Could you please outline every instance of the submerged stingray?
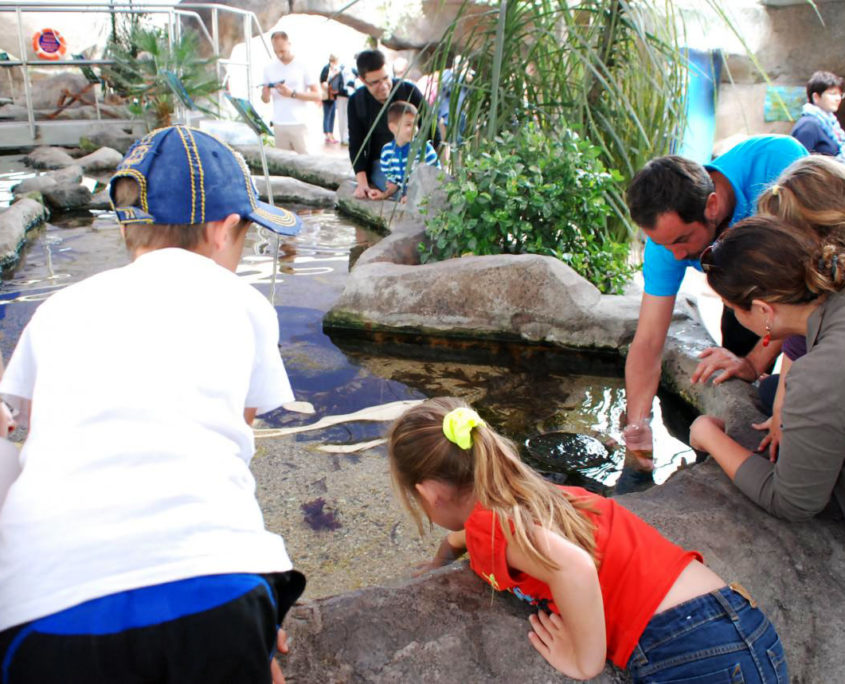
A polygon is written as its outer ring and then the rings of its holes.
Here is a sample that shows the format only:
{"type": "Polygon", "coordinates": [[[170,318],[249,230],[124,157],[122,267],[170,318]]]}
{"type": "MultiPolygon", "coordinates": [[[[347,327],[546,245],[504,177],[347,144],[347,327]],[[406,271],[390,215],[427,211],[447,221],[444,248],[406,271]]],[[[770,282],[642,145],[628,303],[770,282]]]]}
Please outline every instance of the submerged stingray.
{"type": "Polygon", "coordinates": [[[560,431],[537,435],[526,440],[525,445],[530,455],[544,464],[555,469],[580,470],[590,469],[613,464],[612,458],[604,444],[594,437],[582,434],[560,431]]]}
{"type": "Polygon", "coordinates": [[[254,429],[255,438],[265,438],[282,436],[321,429],[347,422],[360,421],[391,421],[396,419],[409,408],[423,402],[419,400],[406,400],[392,402],[376,406],[368,407],[352,413],[333,416],[326,416],[314,423],[307,425],[293,427],[273,429],[254,429]]]}

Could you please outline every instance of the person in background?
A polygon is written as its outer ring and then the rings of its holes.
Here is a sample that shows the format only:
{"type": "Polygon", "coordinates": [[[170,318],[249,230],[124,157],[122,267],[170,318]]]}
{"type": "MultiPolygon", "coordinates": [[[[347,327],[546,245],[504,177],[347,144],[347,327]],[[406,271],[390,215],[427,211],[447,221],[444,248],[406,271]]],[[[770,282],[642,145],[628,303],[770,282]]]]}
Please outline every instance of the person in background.
{"type": "MultiPolygon", "coordinates": [[[[687,267],[701,269],[698,257],[730,225],[752,213],[757,197],[793,161],[808,154],[795,139],[785,136],[756,136],[743,141],[705,166],[679,156],[665,156],[650,161],[638,172],[629,185],[626,198],[633,221],[642,228],[647,238],[643,261],[644,290],[637,328],[626,361],[625,372],[627,401],[626,422],[623,434],[627,447],[643,469],[651,469],[652,437],[648,421],[660,378],[662,353],[673,313],[676,298],[687,267]]],[[[742,327],[728,309],[722,316],[722,347],[713,347],[702,352],[703,359],[693,374],[691,382],[706,382],[715,371],[722,370],[714,385],[733,377],[754,381],[772,365],[780,350],[780,342],[764,347],[757,336],[742,327]]]]}
{"type": "Polygon", "coordinates": [[[410,67],[409,61],[404,57],[400,56],[393,60],[392,65],[393,78],[401,80],[405,80],[408,78],[408,74],[410,67]]]}
{"type": "Polygon", "coordinates": [[[408,162],[413,140],[417,133],[418,110],[410,103],[397,101],[392,103],[387,111],[388,127],[394,136],[394,140],[384,145],[380,159],[381,169],[387,181],[384,193],[372,187],[368,195],[370,199],[399,199],[403,204],[406,199],[406,176],[411,174],[420,159],[424,164],[440,168],[440,162],[430,141],[426,140],[423,149],[419,149],[419,159],[415,160],[408,170],[408,162]]]}
{"type": "Polygon", "coordinates": [[[134,143],[111,180],[110,197],[132,261],[129,265],[102,272],[57,292],[40,305],[23,331],[0,383],[0,394],[17,408],[30,427],[20,455],[22,472],[11,485],[0,513],[0,659],[4,684],[59,681],[68,684],[112,684],[116,682],[254,683],[283,680],[273,657],[274,647],[286,648],[278,626],[305,586],[305,578],[292,568],[282,537],[265,529],[249,464],[254,451],[253,418],[294,399],[278,347],[278,314],[259,291],[234,274],[252,221],[280,234],[296,234],[300,223],[292,213],[259,201],[243,157],[211,135],[182,125],[155,130],[134,143]]]}
{"type": "Polygon", "coordinates": [[[736,314],[740,323],[764,337],[778,340],[791,335],[806,335],[806,354],[793,362],[785,385],[780,444],[776,463],[747,449],[725,434],[725,423],[719,416],[700,416],[690,427],[690,445],[711,455],[743,494],[774,516],[795,521],[809,519],[830,506],[841,519],[845,506],[845,291],[845,247],[837,241],[820,243],[818,237],[796,229],[775,217],[760,215],[739,222],[700,256],[709,285],[736,314]]]}
{"type": "MultiPolygon", "coordinates": [[[[387,125],[386,110],[390,103],[397,101],[409,102],[423,113],[425,105],[422,95],[415,85],[409,82],[393,79],[387,71],[384,54],[378,50],[364,50],[356,57],[358,76],[364,83],[351,97],[349,103],[349,153],[356,179],[354,197],[362,199],[368,197],[371,189],[386,190],[386,179],[381,170],[380,155],[384,146],[394,138],[387,125]]],[[[436,126],[433,135],[426,135],[437,151],[441,138],[436,126]]]]}
{"type": "Polygon", "coordinates": [[[827,71],[816,71],[810,78],[806,86],[808,102],[803,105],[802,114],[791,131],[791,135],[801,142],[809,152],[834,157],[841,162],[845,162],[845,134],[836,115],[842,101],[843,78],[827,71]]]}
{"type": "Polygon", "coordinates": [[[322,69],[319,80],[321,91],[323,116],[322,125],[325,144],[334,144],[338,143],[333,134],[335,121],[336,103],[339,91],[338,86],[342,84],[342,77],[338,58],[331,53],[327,64],[322,69]]]}
{"type": "Polygon", "coordinates": [[[295,59],[288,33],[278,31],[271,34],[271,41],[276,58],[264,68],[261,100],[266,103],[273,102],[273,126],[276,147],[285,150],[291,150],[301,154],[307,154],[307,122],[309,114],[308,103],[321,101],[318,85],[304,64],[295,59]]]}
{"type": "Polygon", "coordinates": [[[388,437],[388,458],[396,495],[424,533],[424,520],[450,530],[428,567],[447,565],[468,550],[471,569],[495,590],[509,591],[538,609],[529,618],[531,644],[553,668],[573,679],[590,679],[602,673],[606,659],[629,672],[634,682],[738,681],[771,684],[789,681],[783,648],[773,625],[739,583],[727,583],[703,563],[700,553],[677,546],[617,502],[577,487],[553,485],[520,461],[515,445],[495,432],[463,400],[437,397],[409,409],[393,424],[388,437]]]}
{"type": "Polygon", "coordinates": [[[339,67],[340,74],[339,87],[337,91],[336,101],[336,113],[340,145],[349,145],[348,105],[350,96],[355,90],[356,74],[342,62],[339,67]]]}

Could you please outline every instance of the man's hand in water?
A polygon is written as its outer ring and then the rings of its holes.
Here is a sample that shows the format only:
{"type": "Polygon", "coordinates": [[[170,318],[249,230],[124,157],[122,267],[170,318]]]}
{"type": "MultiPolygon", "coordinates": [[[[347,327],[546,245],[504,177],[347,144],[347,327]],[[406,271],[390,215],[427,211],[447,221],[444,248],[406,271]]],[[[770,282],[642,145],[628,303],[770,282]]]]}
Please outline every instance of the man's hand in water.
{"type": "MultiPolygon", "coordinates": [[[[271,660],[271,667],[272,684],[285,684],[285,678],[277,660],[274,656],[271,660]]],[[[284,629],[279,628],[277,635],[277,651],[283,654],[287,654],[289,651],[287,634],[284,629]]]]}

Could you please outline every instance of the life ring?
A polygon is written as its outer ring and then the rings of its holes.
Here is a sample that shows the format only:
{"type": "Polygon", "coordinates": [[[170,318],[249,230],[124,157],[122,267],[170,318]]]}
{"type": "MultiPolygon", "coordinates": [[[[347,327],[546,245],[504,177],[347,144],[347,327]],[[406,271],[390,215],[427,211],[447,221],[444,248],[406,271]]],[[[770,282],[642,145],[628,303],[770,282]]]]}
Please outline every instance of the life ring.
{"type": "Polygon", "coordinates": [[[32,44],[33,50],[40,59],[49,60],[58,60],[65,56],[66,52],[66,42],[59,32],[53,29],[46,28],[33,34],[32,44]]]}

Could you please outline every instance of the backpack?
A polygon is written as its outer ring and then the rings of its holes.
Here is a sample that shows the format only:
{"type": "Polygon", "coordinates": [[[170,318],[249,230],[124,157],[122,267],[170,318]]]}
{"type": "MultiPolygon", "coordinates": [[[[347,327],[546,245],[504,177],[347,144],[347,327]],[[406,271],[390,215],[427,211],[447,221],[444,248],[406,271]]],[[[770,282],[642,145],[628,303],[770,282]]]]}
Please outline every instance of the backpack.
{"type": "Polygon", "coordinates": [[[340,92],[344,91],[342,68],[328,81],[328,91],[331,99],[335,99],[340,92]]]}

